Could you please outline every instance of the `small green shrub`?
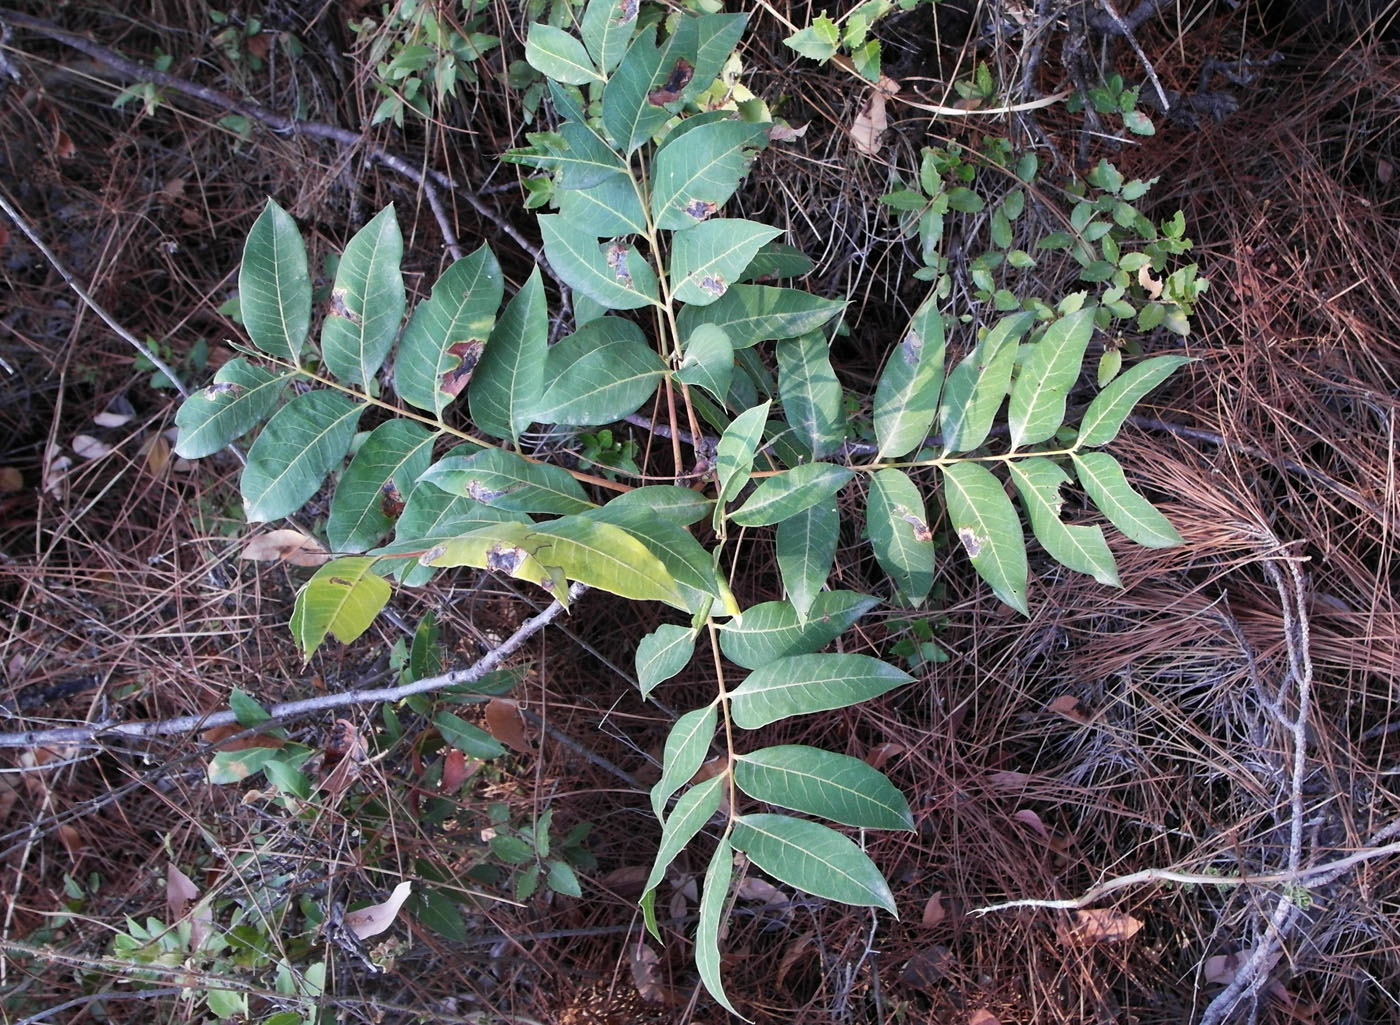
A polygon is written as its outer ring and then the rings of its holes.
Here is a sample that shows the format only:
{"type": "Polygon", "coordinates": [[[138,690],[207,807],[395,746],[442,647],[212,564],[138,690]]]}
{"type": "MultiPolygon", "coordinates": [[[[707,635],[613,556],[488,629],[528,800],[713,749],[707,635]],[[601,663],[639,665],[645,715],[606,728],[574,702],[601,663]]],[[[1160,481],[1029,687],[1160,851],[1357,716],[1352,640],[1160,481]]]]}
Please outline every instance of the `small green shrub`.
{"type": "MultiPolygon", "coordinates": [[[[1177,355],[1150,357],[1123,371],[1101,367],[1100,388],[1075,421],[1066,412],[1095,335],[1185,329],[1202,280],[1167,263],[1189,248],[1179,217],[1158,228],[1133,205],[1149,189],[1102,163],[1073,197],[1064,232],[1030,241],[1024,212],[1037,187],[1038,162],[998,143],[973,156],[956,149],[926,151],[917,184],[897,186],[885,200],[919,236],[930,293],[891,350],[871,396],[847,393],[828,350],[846,304],[777,282],[801,276],[811,264],[770,226],[722,213],[770,137],[771,125],[701,104],[745,31],[744,15],[640,13],[631,0],[590,0],[575,32],[543,23],[531,27],[526,57],[544,78],[559,123],[504,157],[547,175],[531,191],[547,260],[572,291],[573,333],[549,345],[550,308],[538,269],[504,305],[504,276],[487,246],[449,267],[406,323],[400,228],[391,206],[358,231],[341,257],[316,348],[309,347],[313,297],[305,249],[292,218],[271,201],[250,231],[240,274],[240,311],[253,347],[179,410],[180,455],[202,457],[257,428],[240,485],[250,522],[294,514],[336,475],[324,532],[339,557],[317,570],[298,593],[291,628],[308,658],[330,635],[348,644],[368,628],[398,582],[419,585],[442,568],[469,566],[526,581],[567,604],[569,580],[676,611],[638,645],[635,670],[643,695],[684,670],[700,647],[712,664],[714,698],[679,717],[665,744],[662,777],[650,793],[661,842],[641,905],[655,934],[654,898],[672,860],[708,826],[717,834],[700,897],[695,959],[709,993],[732,1010],[720,978],[719,938],[736,851],[784,883],[828,899],[896,912],[892,891],[858,842],[813,818],[859,829],[913,829],[908,803],[886,777],[854,757],[804,746],[753,747],[751,733],[784,718],[843,708],[914,682],[906,671],[870,654],[823,651],[881,599],[826,587],[846,509],[864,506],[863,531],[885,576],[884,599],[919,607],[934,589],[937,545],[955,543],[1003,603],[1027,613],[1029,564],[1019,505],[1039,546],[1062,565],[1115,585],[1118,571],[1099,525],[1063,521],[1061,488],[1074,480],[1109,521],[1138,544],[1172,546],[1181,540],[1106,451],[1133,405],[1187,360],[1177,355]],[[626,483],[633,468],[612,453],[606,430],[659,395],[671,417],[672,484],[626,483]],[[771,539],[787,598],[741,610],[722,568],[740,564],[735,550],[771,539]],[[1068,250],[1089,288],[1058,298],[1027,294],[1036,251],[1068,250]],[[987,237],[971,264],[971,304],[959,313],[943,311],[952,289],[944,236],[954,222],[962,239],[987,237]],[[971,350],[949,367],[949,332],[966,332],[971,350]],[[870,409],[866,444],[856,438],[849,410],[870,409]],[[717,746],[722,770],[690,784],[717,746]],[[537,423],[554,439],[546,451],[528,445],[537,423]],[[607,480],[580,468],[576,454],[608,468],[607,480]]],[[[551,861],[535,833],[499,832],[523,893],[573,860],[551,861]]],[[[919,666],[942,656],[928,625],[895,655],[919,666]]]]}

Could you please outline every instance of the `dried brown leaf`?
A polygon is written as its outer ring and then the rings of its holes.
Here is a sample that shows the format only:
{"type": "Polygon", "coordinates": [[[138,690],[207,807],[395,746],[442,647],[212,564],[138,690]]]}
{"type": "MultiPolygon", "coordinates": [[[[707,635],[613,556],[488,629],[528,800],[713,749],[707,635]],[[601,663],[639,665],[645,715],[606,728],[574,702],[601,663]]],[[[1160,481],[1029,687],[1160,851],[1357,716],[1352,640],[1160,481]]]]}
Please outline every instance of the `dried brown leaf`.
{"type": "MultiPolygon", "coordinates": [[[[1225,955],[1215,955],[1206,959],[1203,966],[1203,976],[1206,982],[1213,984],[1228,985],[1234,982],[1238,973],[1252,955],[1248,950],[1225,955]]],[[[1274,952],[1262,963],[1260,974],[1267,975],[1281,958],[1281,952],[1274,952]]]]}
{"type": "Polygon", "coordinates": [[[661,976],[661,968],[658,954],[649,946],[640,941],[633,945],[630,961],[631,973],[639,995],[648,1003],[659,1004],[670,1004],[671,995],[661,976]]]}
{"type": "Polygon", "coordinates": [[[315,540],[294,529],[282,528],[258,535],[247,541],[240,558],[255,561],[285,561],[292,565],[309,567],[322,565],[331,555],[315,540]]]}
{"type": "Polygon", "coordinates": [[[934,892],[928,899],[924,907],[921,920],[921,924],[926,928],[934,928],[946,918],[946,912],[942,897],[942,890],[934,892]]]}
{"type": "Polygon", "coordinates": [[[1075,911],[1075,925],[1073,934],[1082,941],[1093,943],[1123,942],[1129,939],[1142,928],[1143,922],[1127,914],[1109,909],[1083,909],[1075,911]]]}
{"type": "Polygon", "coordinates": [[[493,698],[487,703],[484,715],[487,731],[500,743],[520,753],[531,753],[534,749],[525,736],[523,720],[516,702],[506,698],[493,698]]]}
{"type": "Polygon", "coordinates": [[[984,1008],[979,1008],[970,1013],[968,1021],[968,1025],[1001,1025],[1001,1019],[990,1011],[984,1008]]]}
{"type": "Polygon", "coordinates": [[[1046,707],[1048,711],[1062,716],[1078,723],[1088,723],[1090,718],[1079,699],[1072,695],[1062,695],[1052,700],[1046,707]]]}
{"type": "Polygon", "coordinates": [[[72,440],[72,450],[79,457],[90,460],[101,458],[109,454],[114,450],[111,446],[87,434],[78,434],[72,440]]]}
{"type": "Polygon", "coordinates": [[[2,466],[0,470],[0,494],[20,491],[23,487],[23,476],[20,470],[11,466],[2,466]]]}
{"type": "Polygon", "coordinates": [[[346,913],[344,917],[344,924],[358,938],[362,940],[382,933],[390,927],[404,902],[411,893],[411,881],[402,881],[394,889],[388,899],[381,903],[346,913]]]}

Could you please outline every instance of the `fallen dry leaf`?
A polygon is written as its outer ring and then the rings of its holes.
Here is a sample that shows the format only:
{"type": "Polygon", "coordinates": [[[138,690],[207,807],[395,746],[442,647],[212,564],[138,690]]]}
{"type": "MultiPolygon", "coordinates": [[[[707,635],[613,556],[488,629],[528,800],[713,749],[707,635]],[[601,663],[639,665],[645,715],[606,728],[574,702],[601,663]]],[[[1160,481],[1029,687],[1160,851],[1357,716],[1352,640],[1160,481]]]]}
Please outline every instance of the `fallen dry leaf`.
{"type": "Polygon", "coordinates": [[[865,762],[878,771],[882,769],[892,758],[905,752],[906,748],[901,744],[890,742],[886,742],[873,747],[866,752],[863,758],[865,762]]]}
{"type": "Polygon", "coordinates": [[[133,418],[133,414],[115,412],[110,410],[105,410],[93,416],[93,422],[98,426],[110,428],[123,426],[133,418]]]}
{"type": "Polygon", "coordinates": [[[62,453],[62,448],[53,442],[46,446],[42,467],[41,487],[44,492],[61,501],[66,497],[67,485],[67,471],[72,467],[72,460],[62,453]]]}
{"type": "Polygon", "coordinates": [[[633,945],[630,961],[631,973],[639,995],[648,1003],[659,1004],[671,1003],[669,991],[662,980],[658,953],[649,946],[640,941],[633,945]]]}
{"type": "MultiPolygon", "coordinates": [[[[1233,983],[1239,971],[1249,959],[1252,954],[1248,951],[1242,951],[1227,955],[1215,955],[1207,958],[1203,966],[1203,976],[1208,983],[1226,985],[1233,983]]],[[[1282,957],[1281,952],[1273,952],[1265,961],[1261,968],[1260,974],[1267,975],[1282,957]]]]}
{"type": "Polygon", "coordinates": [[[472,758],[470,767],[464,753],[458,748],[449,748],[446,754],[440,781],[440,788],[444,793],[455,794],[467,779],[473,776],[482,763],[478,760],[472,758]]]}
{"type": "Polygon", "coordinates": [[[987,1009],[978,1009],[971,1012],[968,1021],[968,1025],[1001,1025],[1001,1019],[987,1009]]]}
{"type": "Polygon", "coordinates": [[[520,753],[530,753],[534,750],[525,737],[522,718],[517,703],[506,698],[493,698],[487,704],[484,715],[487,730],[497,741],[520,753]]]}
{"type": "MultiPolygon", "coordinates": [[[[198,887],[173,863],[169,863],[167,870],[166,899],[171,921],[176,922],[185,917],[199,897],[198,887]]],[[[206,903],[195,906],[191,918],[190,948],[195,950],[201,947],[212,931],[213,915],[212,908],[206,903]]]]}
{"type": "Polygon", "coordinates": [[[1090,718],[1079,699],[1071,695],[1061,695],[1053,700],[1046,706],[1047,710],[1079,723],[1087,723],[1090,718]]]}
{"type": "Polygon", "coordinates": [[[58,827],[57,834],[60,841],[71,858],[76,860],[81,854],[85,844],[77,828],[69,824],[63,824],[58,827]]]}
{"type": "Polygon", "coordinates": [[[1011,818],[1028,826],[1032,829],[1044,840],[1048,843],[1051,839],[1051,834],[1038,814],[1030,809],[1020,809],[1012,813],[1011,818]]]}
{"type": "Polygon", "coordinates": [[[900,90],[899,82],[882,75],[871,89],[865,103],[852,122],[850,134],[858,151],[865,156],[876,157],[882,148],[882,136],[888,126],[886,111],[886,100],[900,90]]]}
{"type": "Polygon", "coordinates": [[[254,561],[285,561],[292,565],[305,567],[320,566],[330,558],[330,554],[315,540],[294,529],[283,528],[255,536],[244,547],[241,558],[254,561]]]}
{"type": "Polygon", "coordinates": [[[89,435],[79,434],[72,439],[72,449],[75,454],[84,459],[97,459],[105,456],[114,451],[112,447],[89,435]]]}
{"type": "Polygon", "coordinates": [[[755,876],[746,876],[735,891],[736,898],[774,906],[782,906],[790,904],[791,897],[771,884],[755,876]]]}
{"type": "Polygon", "coordinates": [[[142,450],[144,455],[146,467],[152,476],[160,476],[171,463],[171,450],[169,445],[161,435],[157,434],[150,437],[144,444],[142,450]]]}
{"type": "Polygon", "coordinates": [[[649,867],[645,865],[629,865],[608,872],[596,881],[600,888],[616,894],[620,897],[631,900],[642,897],[645,884],[649,876],[649,867]]]}
{"type": "Polygon", "coordinates": [[[0,494],[20,491],[23,487],[23,476],[19,469],[9,466],[0,467],[0,494]]]}
{"type": "Polygon", "coordinates": [[[813,946],[814,940],[811,933],[805,933],[787,945],[782,955],[778,966],[775,980],[777,987],[784,988],[786,977],[797,963],[807,957],[813,946]]]}
{"type": "Polygon", "coordinates": [[[381,903],[346,913],[344,917],[344,924],[358,938],[362,940],[382,933],[390,927],[404,902],[411,893],[411,881],[402,881],[395,887],[388,899],[381,903]]]}
{"type": "Polygon", "coordinates": [[[926,928],[933,928],[945,919],[946,913],[943,903],[941,890],[934,892],[929,898],[924,907],[921,920],[921,924],[926,928]]]}
{"type": "Polygon", "coordinates": [[[1109,909],[1083,909],[1075,912],[1075,925],[1073,933],[1077,938],[1091,943],[1102,942],[1120,942],[1128,940],[1142,928],[1143,922],[1129,915],[1109,909]]]}

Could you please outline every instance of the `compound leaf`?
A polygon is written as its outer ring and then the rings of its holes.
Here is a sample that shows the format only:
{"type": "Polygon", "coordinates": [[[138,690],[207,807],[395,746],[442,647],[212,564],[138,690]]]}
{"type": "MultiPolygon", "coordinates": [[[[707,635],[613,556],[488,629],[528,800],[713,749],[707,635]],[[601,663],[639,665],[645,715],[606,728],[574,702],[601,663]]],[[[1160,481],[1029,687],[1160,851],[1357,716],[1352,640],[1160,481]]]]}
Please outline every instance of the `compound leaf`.
{"type": "Polygon", "coordinates": [[[213,454],[250,430],[268,416],[280,398],[293,374],[271,372],[239,356],[220,367],[210,385],[189,395],[175,416],[179,434],[174,450],[181,458],[194,459],[213,454]]]}
{"type": "Polygon", "coordinates": [[[950,522],[977,572],[1003,602],[1028,616],[1026,594],[1028,563],[1020,520],[1000,481],[979,463],[959,462],[944,466],[946,504],[950,522]]]}
{"type": "Polygon", "coordinates": [[[640,328],[632,322],[612,317],[603,317],[590,322],[549,349],[545,367],[545,390],[533,416],[544,423],[589,426],[607,424],[621,419],[638,409],[654,392],[666,368],[658,355],[646,344],[640,328]]]}
{"type": "Polygon", "coordinates": [[[835,502],[811,506],[783,520],[777,525],[775,547],[780,574],[789,600],[799,619],[805,620],[830,574],[840,536],[840,514],[835,502]]]}
{"type": "Polygon", "coordinates": [[[948,375],[944,389],[940,412],[942,441],[947,453],[967,452],[981,446],[989,433],[996,413],[1007,393],[1019,340],[1034,321],[1034,314],[1026,312],[1006,317],[993,326],[973,350],[948,375]]]}
{"type": "Polygon", "coordinates": [[[404,245],[392,203],[353,236],[341,257],[333,286],[329,310],[321,331],[322,353],[326,368],[344,384],[369,387],[389,352],[404,315],[406,303],[405,290],[400,265],[404,245]]]}
{"type": "Polygon", "coordinates": [[[367,550],[392,528],[405,506],[405,496],[413,490],[420,476],[430,465],[435,436],[420,424],[404,419],[388,420],[375,429],[359,448],[347,469],[338,482],[330,506],[326,527],[327,539],[332,549],[343,552],[361,552],[367,550]]]}
{"type": "Polygon", "coordinates": [[[896,915],[893,895],[878,869],[855,843],[830,828],[814,822],[776,814],[752,814],[736,818],[732,838],[734,846],[745,853],[758,866],[778,880],[811,894],[855,906],[880,907],[896,915]]]}
{"type": "Polygon", "coordinates": [[[708,305],[722,296],[738,278],[762,245],[781,233],[781,229],[741,219],[724,218],[705,221],[673,236],[670,269],[674,299],[698,306],[708,305]]]}
{"type": "Polygon", "coordinates": [[[250,339],[263,352],[296,363],[309,330],[312,296],[305,246],[294,221],[284,209],[270,198],[251,228],[244,247],[239,276],[239,298],[240,314],[250,339]]]}
{"type": "Polygon", "coordinates": [[[545,215],[538,218],[546,256],[560,277],[569,285],[608,309],[627,310],[658,304],[658,285],[654,271],[633,245],[618,240],[600,246],[596,237],[570,224],[561,215],[545,215]]]}
{"type": "Polygon", "coordinates": [[[1116,527],[1132,540],[1145,546],[1157,548],[1172,547],[1183,543],[1182,538],[1168,520],[1128,483],[1121,466],[1113,456],[1100,452],[1085,452],[1072,455],[1078,478],[1088,496],[1116,527]]]}
{"type": "Polygon", "coordinates": [[[536,267],[525,284],[506,306],[492,332],[471,378],[469,394],[471,418],[477,426],[495,436],[516,441],[531,423],[543,389],[548,337],[548,315],[540,271],[536,267]]]}
{"type": "Polygon", "coordinates": [[[922,496],[916,486],[904,471],[888,467],[871,476],[866,513],[866,531],[878,563],[891,578],[904,602],[917,606],[922,603],[932,587],[934,571],[934,543],[922,496]]]}
{"type": "Polygon", "coordinates": [[[879,447],[876,459],[901,458],[923,445],[936,416],[943,377],[945,344],[943,319],[938,310],[936,296],[930,296],[914,315],[904,337],[891,353],[877,384],[874,402],[874,426],[879,447]]]}
{"type": "Polygon", "coordinates": [[[827,591],[817,595],[805,620],[799,616],[791,603],[786,601],[762,603],[745,610],[741,621],[726,623],[720,630],[720,649],[728,659],[747,669],[757,669],[785,656],[813,653],[837,638],[879,602],[875,597],[851,591],[827,591]]]}
{"type": "Polygon", "coordinates": [[[742,728],[755,729],[787,717],[846,707],[880,695],[898,686],[911,682],[913,678],[895,667],[870,656],[838,653],[793,655],[776,659],[753,671],[730,695],[733,721],[742,728]]]}
{"type": "Polygon", "coordinates": [[[668,799],[692,778],[704,762],[717,728],[718,714],[715,704],[693,710],[682,715],[673,726],[664,745],[662,778],[651,789],[651,803],[658,820],[665,820],[664,810],[668,799]]]}
{"type": "Polygon", "coordinates": [[[869,828],[912,830],[913,820],[906,799],[883,774],[858,758],[801,745],[781,745],[738,756],[734,769],[736,785],[756,800],[784,808],[826,818],[850,826],[869,828]]]}
{"type": "Polygon", "coordinates": [[[374,557],[356,556],[332,561],[322,565],[298,593],[290,623],[292,632],[305,658],[309,659],[329,632],[343,643],[349,643],[359,637],[371,624],[390,597],[391,588],[388,582],[371,571],[376,561],[374,557]]]}
{"type": "Polygon", "coordinates": [[[500,449],[486,449],[466,457],[445,457],[419,477],[452,494],[460,495],[501,510],[530,513],[571,514],[593,508],[578,483],[566,470],[553,465],[529,461],[522,456],[500,449]]]}
{"type": "Polygon", "coordinates": [[[276,412],[250,448],[240,483],[248,521],[257,522],[279,518],[297,511],[319,489],[330,471],[342,461],[354,438],[356,423],[366,407],[337,392],[318,390],[298,395],[276,412]]]}
{"type": "Polygon", "coordinates": [[[503,295],[503,277],[498,262],[488,246],[483,245],[471,255],[452,264],[434,284],[430,298],[417,305],[400,341],[394,365],[394,386],[399,396],[405,401],[436,416],[468,386],[479,363],[492,330],[503,295]]]}
{"type": "Polygon", "coordinates": [[[1059,489],[1072,479],[1057,465],[1047,458],[1037,457],[1011,462],[1008,467],[1011,478],[1029,515],[1034,534],[1049,555],[1068,568],[1091,575],[1101,583],[1121,587],[1113,557],[1107,546],[1101,528],[1096,525],[1074,525],[1063,523],[1059,516],[1063,502],[1059,489]]]}
{"type": "Polygon", "coordinates": [[[1179,367],[1192,360],[1184,356],[1159,356],[1141,362],[1109,383],[1091,402],[1081,421],[1079,429],[1079,445],[1092,447],[1106,444],[1114,439],[1127,416],[1138,402],[1179,367]]]}
{"type": "Polygon", "coordinates": [[[722,296],[705,307],[687,306],[678,313],[678,328],[686,336],[704,322],[725,330],[736,350],[750,347],[762,341],[798,337],[819,329],[846,306],[844,300],[822,298],[801,290],[753,284],[737,284],[731,286],[722,296]]]}
{"type": "Polygon", "coordinates": [[[1012,448],[1043,441],[1053,436],[1063,423],[1068,392],[1078,378],[1087,346],[1093,333],[1095,308],[1087,307],[1059,319],[1048,327],[1039,341],[1033,343],[1010,394],[1008,420],[1012,448]]]}
{"type": "Polygon", "coordinates": [[[780,341],[776,347],[779,392],[787,421],[815,458],[821,458],[840,446],[845,438],[846,426],[843,408],[843,392],[829,358],[828,345],[820,332],[811,332],[798,338],[780,341]]]}

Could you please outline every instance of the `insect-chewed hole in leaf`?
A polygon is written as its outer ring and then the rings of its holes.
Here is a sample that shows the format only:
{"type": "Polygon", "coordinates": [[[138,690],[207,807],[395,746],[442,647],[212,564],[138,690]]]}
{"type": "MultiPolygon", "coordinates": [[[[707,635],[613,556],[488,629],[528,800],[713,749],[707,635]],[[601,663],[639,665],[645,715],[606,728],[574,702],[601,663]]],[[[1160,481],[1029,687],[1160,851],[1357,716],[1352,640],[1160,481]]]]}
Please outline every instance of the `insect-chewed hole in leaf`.
{"type": "Polygon", "coordinates": [[[405,502],[401,492],[394,481],[390,480],[385,482],[381,489],[380,509],[388,519],[395,520],[400,516],[405,506],[405,502]]]}
{"type": "Polygon", "coordinates": [[[697,221],[702,221],[707,219],[717,211],[717,203],[698,199],[693,199],[683,209],[685,214],[697,221]]]}
{"type": "Polygon", "coordinates": [[[674,102],[679,99],[682,92],[692,79],[694,72],[693,64],[683,58],[679,58],[662,87],[652,91],[648,95],[648,100],[652,105],[661,106],[674,102]]]}
{"type": "Polygon", "coordinates": [[[608,247],[606,255],[607,264],[618,281],[630,287],[632,283],[632,278],[627,265],[630,248],[622,243],[616,243],[608,247]]]}
{"type": "Polygon", "coordinates": [[[328,315],[341,317],[356,325],[361,325],[361,318],[347,307],[345,300],[347,292],[343,289],[337,289],[332,292],[330,301],[328,315]]]}
{"type": "Polygon", "coordinates": [[[700,281],[699,285],[702,290],[717,297],[722,296],[727,290],[727,284],[724,278],[718,274],[711,274],[703,277],[700,281]]]}
{"type": "Polygon", "coordinates": [[[977,558],[986,540],[969,527],[963,527],[958,530],[958,537],[971,558],[977,558]]]}
{"type": "Polygon", "coordinates": [[[436,545],[424,552],[419,557],[419,564],[426,566],[431,565],[433,561],[447,553],[444,545],[436,545]]]}
{"type": "Polygon", "coordinates": [[[502,544],[494,546],[488,549],[486,555],[486,566],[487,570],[512,574],[524,560],[528,554],[522,547],[502,544]]]}
{"type": "Polygon", "coordinates": [[[207,399],[213,399],[222,395],[229,395],[236,396],[246,390],[243,386],[233,382],[217,382],[209,385],[202,390],[202,396],[207,399]]]}
{"type": "Polygon", "coordinates": [[[911,526],[915,540],[921,542],[932,542],[932,533],[926,521],[921,517],[902,506],[898,506],[895,513],[905,522],[911,526]]]}
{"type": "Polygon", "coordinates": [[[906,365],[913,367],[918,366],[923,346],[923,341],[916,332],[910,331],[901,342],[901,355],[906,365]]]}
{"type": "Polygon", "coordinates": [[[459,357],[459,365],[441,374],[440,389],[445,394],[456,397],[464,390],[471,378],[475,368],[478,364],[485,346],[484,340],[472,338],[466,341],[457,342],[447,347],[446,353],[459,357]]]}
{"type": "Polygon", "coordinates": [[[510,488],[492,489],[477,480],[471,480],[466,485],[466,490],[469,497],[484,504],[488,504],[504,496],[511,490],[510,488]]]}

